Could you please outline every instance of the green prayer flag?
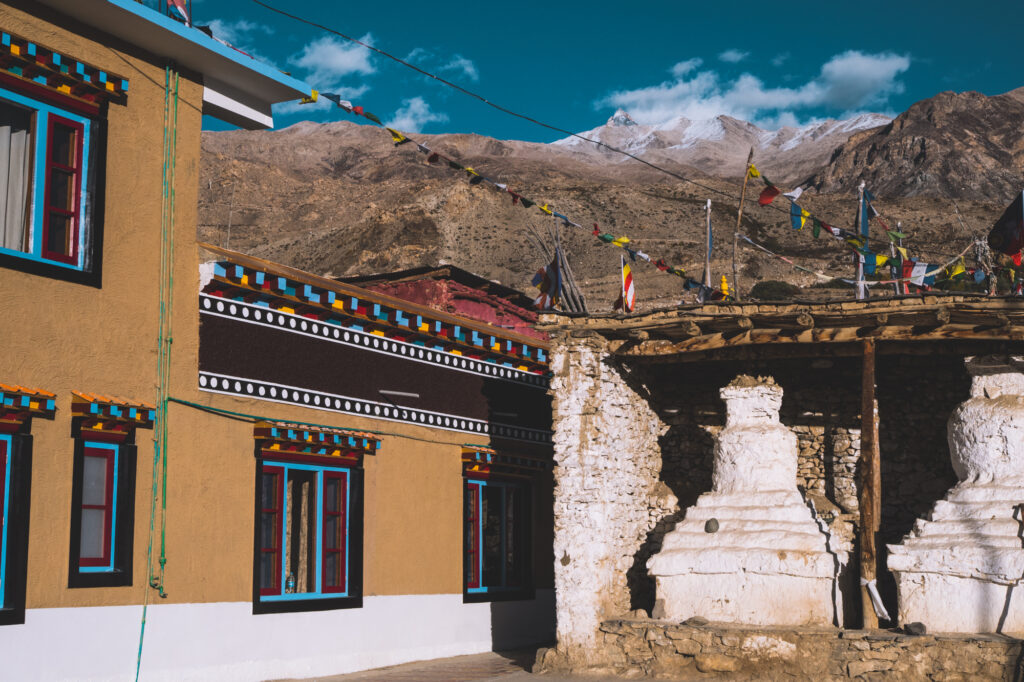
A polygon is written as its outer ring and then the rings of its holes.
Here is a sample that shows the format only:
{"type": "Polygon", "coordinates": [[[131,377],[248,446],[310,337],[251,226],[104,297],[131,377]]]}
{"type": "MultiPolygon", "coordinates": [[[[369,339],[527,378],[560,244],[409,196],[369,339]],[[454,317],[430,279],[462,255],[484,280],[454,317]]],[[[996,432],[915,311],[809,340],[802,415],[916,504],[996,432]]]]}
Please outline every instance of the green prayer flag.
{"type": "Polygon", "coordinates": [[[896,231],[888,231],[887,233],[891,241],[895,241],[901,239],[906,238],[906,235],[904,233],[896,231]]]}
{"type": "Polygon", "coordinates": [[[812,218],[812,234],[815,239],[819,238],[821,229],[821,222],[816,218],[812,218]]]}
{"type": "Polygon", "coordinates": [[[375,115],[369,112],[364,112],[363,115],[366,118],[378,124],[379,125],[383,125],[380,119],[375,115]]]}
{"type": "Polygon", "coordinates": [[[523,206],[527,208],[536,205],[536,202],[529,200],[524,197],[520,199],[520,200],[523,206]]]}
{"type": "Polygon", "coordinates": [[[449,160],[448,164],[450,168],[458,170],[464,170],[464,167],[457,163],[457,162],[449,160]]]}
{"type": "Polygon", "coordinates": [[[614,241],[615,237],[609,233],[605,233],[597,235],[600,240],[606,243],[610,243],[614,241]]]}

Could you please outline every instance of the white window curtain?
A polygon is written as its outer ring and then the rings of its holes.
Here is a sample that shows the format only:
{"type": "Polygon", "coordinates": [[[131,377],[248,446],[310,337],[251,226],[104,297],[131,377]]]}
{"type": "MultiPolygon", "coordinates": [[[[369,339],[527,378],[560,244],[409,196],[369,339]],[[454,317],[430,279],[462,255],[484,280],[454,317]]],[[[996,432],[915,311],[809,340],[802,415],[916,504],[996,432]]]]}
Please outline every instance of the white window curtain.
{"type": "Polygon", "coordinates": [[[27,208],[30,188],[31,150],[31,112],[5,103],[0,103],[0,247],[19,251],[28,251],[27,208]]]}

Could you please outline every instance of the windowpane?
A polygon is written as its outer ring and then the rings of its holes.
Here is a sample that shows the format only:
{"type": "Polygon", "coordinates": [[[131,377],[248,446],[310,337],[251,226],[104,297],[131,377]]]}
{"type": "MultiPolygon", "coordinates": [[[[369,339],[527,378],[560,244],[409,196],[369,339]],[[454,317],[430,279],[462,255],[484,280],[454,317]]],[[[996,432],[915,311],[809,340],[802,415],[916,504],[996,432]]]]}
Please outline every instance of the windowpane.
{"type": "Polygon", "coordinates": [[[324,535],[325,541],[324,543],[325,549],[338,549],[341,545],[341,519],[337,516],[326,516],[324,519],[324,535]]]}
{"type": "Polygon", "coordinates": [[[339,510],[339,479],[327,477],[324,483],[324,504],[327,511],[335,512],[339,510]]]}
{"type": "Polygon", "coordinates": [[[73,217],[53,212],[48,213],[48,226],[46,244],[46,248],[49,253],[55,254],[70,255],[73,251],[73,245],[71,241],[73,234],[73,217]]]}
{"type": "Polygon", "coordinates": [[[29,251],[28,234],[28,200],[31,190],[31,160],[34,147],[33,132],[33,111],[7,102],[0,102],[0,247],[23,252],[29,251]]]}
{"type": "Polygon", "coordinates": [[[276,577],[278,573],[278,556],[276,552],[265,552],[260,554],[260,586],[261,590],[274,590],[277,586],[276,577]]]}
{"type": "Polygon", "coordinates": [[[324,579],[325,587],[344,587],[340,577],[340,570],[341,554],[333,552],[327,553],[324,557],[324,579]]]}
{"type": "Polygon", "coordinates": [[[262,477],[262,486],[261,507],[264,509],[277,509],[278,505],[277,492],[277,476],[274,474],[264,473],[262,477]]]}
{"type": "Polygon", "coordinates": [[[504,582],[502,578],[503,560],[502,552],[503,544],[503,509],[504,497],[503,490],[500,486],[488,485],[483,488],[482,531],[483,573],[483,585],[488,586],[501,586],[504,582]]]}
{"type": "Polygon", "coordinates": [[[103,558],[105,554],[105,543],[106,509],[82,509],[81,520],[80,558],[103,558]]]}
{"type": "Polygon", "coordinates": [[[58,123],[53,126],[50,153],[50,159],[52,163],[59,164],[64,166],[73,167],[76,165],[77,147],[77,131],[67,126],[58,123]]]}
{"type": "Polygon", "coordinates": [[[74,211],[75,202],[74,191],[74,175],[70,172],[59,169],[52,169],[50,175],[50,190],[49,203],[50,207],[56,208],[70,212],[74,211]]]}
{"type": "Polygon", "coordinates": [[[104,457],[84,456],[83,461],[82,505],[97,505],[102,506],[106,505],[107,491],[108,458],[104,457]]]}
{"type": "Polygon", "coordinates": [[[261,549],[277,549],[276,525],[277,513],[262,513],[261,526],[261,549]]]}

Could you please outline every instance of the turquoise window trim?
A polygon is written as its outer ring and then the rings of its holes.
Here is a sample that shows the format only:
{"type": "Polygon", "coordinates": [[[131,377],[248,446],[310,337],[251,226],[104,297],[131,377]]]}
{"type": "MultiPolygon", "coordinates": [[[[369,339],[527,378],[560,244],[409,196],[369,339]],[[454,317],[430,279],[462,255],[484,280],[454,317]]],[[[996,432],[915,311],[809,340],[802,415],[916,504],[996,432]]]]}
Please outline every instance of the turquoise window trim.
{"type": "Polygon", "coordinates": [[[3,496],[3,526],[0,535],[0,608],[5,608],[6,568],[8,555],[7,550],[10,507],[10,500],[13,440],[9,434],[0,434],[0,442],[5,443],[5,465],[4,488],[0,492],[3,496]]]}
{"type": "Polygon", "coordinates": [[[85,441],[83,447],[104,450],[108,450],[114,452],[112,487],[112,503],[110,523],[110,563],[106,566],[77,567],[80,573],[112,573],[114,569],[116,550],[118,492],[118,479],[120,460],[120,448],[115,444],[93,441],[85,441]]]}
{"type": "Polygon", "coordinates": [[[86,198],[88,194],[89,167],[92,119],[80,115],[7,89],[0,87],[0,98],[33,110],[36,114],[33,138],[33,168],[32,185],[29,202],[31,207],[29,226],[31,253],[0,247],[0,253],[24,259],[77,271],[84,271],[88,238],[87,234],[93,227],[86,222],[86,198]],[[49,118],[51,114],[81,124],[83,128],[83,141],[80,195],[78,199],[81,207],[78,234],[78,259],[75,265],[41,257],[43,246],[43,225],[46,179],[47,141],[49,137],[49,118]]]}
{"type": "MultiPolygon", "coordinates": [[[[260,602],[273,602],[320,599],[331,599],[348,597],[350,592],[350,526],[351,504],[351,484],[352,468],[303,464],[268,459],[262,463],[267,466],[281,467],[284,471],[284,478],[282,484],[286,491],[290,472],[296,470],[316,472],[317,489],[315,558],[316,557],[315,592],[293,593],[283,593],[288,575],[287,566],[288,558],[284,549],[284,541],[282,536],[280,572],[282,595],[259,595],[260,602]],[[323,570],[322,554],[323,542],[323,492],[325,471],[345,473],[345,592],[324,592],[322,590],[323,570]]],[[[282,510],[282,524],[289,523],[284,508],[282,510]]]]}

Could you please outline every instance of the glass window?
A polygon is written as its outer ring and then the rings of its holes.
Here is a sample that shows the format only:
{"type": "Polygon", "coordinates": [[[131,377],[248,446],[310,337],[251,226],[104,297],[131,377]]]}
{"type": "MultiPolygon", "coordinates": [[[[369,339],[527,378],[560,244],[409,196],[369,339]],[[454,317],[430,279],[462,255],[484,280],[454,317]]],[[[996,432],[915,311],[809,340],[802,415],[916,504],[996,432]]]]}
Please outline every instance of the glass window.
{"type": "Polygon", "coordinates": [[[72,498],[69,579],[69,587],[93,587],[130,585],[134,526],[134,500],[135,446],[131,440],[99,441],[80,438],[76,444],[72,498]]]}
{"type": "Polygon", "coordinates": [[[285,462],[263,462],[260,475],[258,545],[257,549],[259,600],[263,602],[288,602],[343,597],[350,595],[349,583],[351,480],[352,473],[350,469],[285,462]]]}
{"type": "Polygon", "coordinates": [[[11,478],[10,474],[11,460],[9,450],[10,436],[0,436],[0,525],[0,564],[0,610],[6,606],[5,598],[6,576],[5,568],[7,563],[8,551],[9,507],[9,496],[8,483],[11,478]]]}
{"type": "Polygon", "coordinates": [[[525,513],[528,496],[528,487],[525,483],[490,480],[466,480],[464,494],[465,590],[469,593],[487,593],[528,588],[527,563],[527,550],[529,538],[528,520],[525,513]]]}
{"type": "Polygon", "coordinates": [[[8,264],[24,267],[30,262],[64,271],[94,272],[95,266],[90,249],[93,242],[90,223],[93,199],[91,171],[95,170],[97,121],[11,90],[0,88],[0,255],[16,257],[16,261],[6,260],[8,264]]]}

